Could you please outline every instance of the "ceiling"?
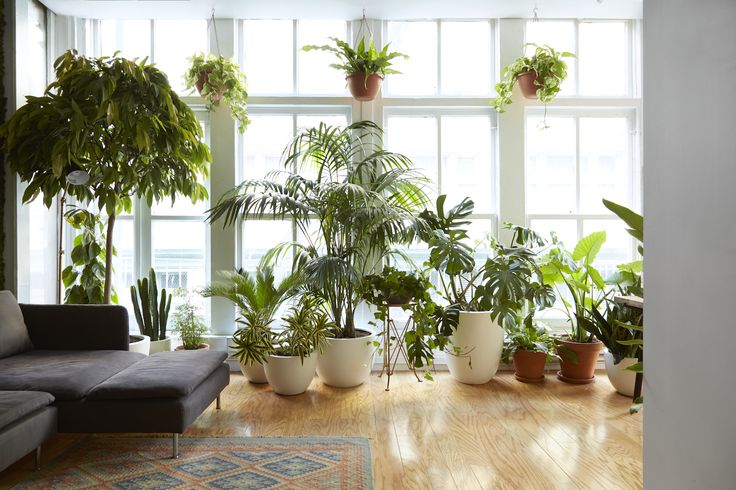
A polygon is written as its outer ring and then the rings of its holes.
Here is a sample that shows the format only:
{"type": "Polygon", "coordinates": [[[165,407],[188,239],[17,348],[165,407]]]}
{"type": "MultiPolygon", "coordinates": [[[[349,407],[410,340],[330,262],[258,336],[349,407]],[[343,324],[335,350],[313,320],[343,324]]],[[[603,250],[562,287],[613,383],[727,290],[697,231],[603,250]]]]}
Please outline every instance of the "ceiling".
{"type": "Polygon", "coordinates": [[[532,11],[537,5],[539,18],[642,18],[642,0],[362,0],[132,0],[40,0],[51,10],[57,14],[91,18],[204,18],[209,17],[214,7],[216,18],[252,18],[355,19],[360,17],[364,7],[369,18],[390,19],[470,18],[519,18],[532,17],[532,11]]]}

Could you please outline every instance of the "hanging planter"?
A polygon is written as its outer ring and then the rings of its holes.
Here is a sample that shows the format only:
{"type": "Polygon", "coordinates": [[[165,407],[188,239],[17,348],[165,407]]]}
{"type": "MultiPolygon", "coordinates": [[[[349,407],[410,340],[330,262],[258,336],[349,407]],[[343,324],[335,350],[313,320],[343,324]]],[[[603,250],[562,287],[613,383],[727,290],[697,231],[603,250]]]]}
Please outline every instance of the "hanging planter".
{"type": "Polygon", "coordinates": [[[514,83],[518,83],[524,97],[531,99],[536,99],[545,104],[550,103],[559,92],[561,84],[567,77],[567,65],[562,58],[575,57],[571,52],[558,52],[549,46],[540,46],[531,43],[526,45],[536,46],[535,53],[530,57],[519,57],[512,64],[505,67],[502,72],[502,81],[495,86],[497,96],[492,103],[496,112],[503,113],[506,105],[512,103],[512,94],[514,83]]]}
{"type": "Polygon", "coordinates": [[[355,73],[354,74],[346,76],[346,78],[350,92],[355,99],[359,101],[370,101],[374,100],[381,88],[383,77],[377,74],[355,73]]]}

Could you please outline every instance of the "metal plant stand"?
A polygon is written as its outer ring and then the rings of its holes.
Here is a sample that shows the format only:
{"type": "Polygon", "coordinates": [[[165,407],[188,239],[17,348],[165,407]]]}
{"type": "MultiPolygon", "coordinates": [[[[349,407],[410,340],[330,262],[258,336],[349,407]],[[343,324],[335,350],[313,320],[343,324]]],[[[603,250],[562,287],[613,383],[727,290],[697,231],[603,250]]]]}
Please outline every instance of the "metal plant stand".
{"type": "Polygon", "coordinates": [[[409,362],[408,353],[403,340],[407,331],[414,326],[413,305],[394,305],[390,304],[385,306],[387,310],[387,316],[384,323],[383,334],[383,365],[379,378],[386,372],[386,386],[385,391],[390,391],[390,381],[400,356],[403,357],[406,364],[415,376],[418,382],[422,382],[413,365],[409,362]],[[391,308],[402,308],[407,306],[411,307],[411,314],[404,324],[400,328],[391,316],[391,308]],[[396,341],[396,347],[391,346],[396,341]]]}

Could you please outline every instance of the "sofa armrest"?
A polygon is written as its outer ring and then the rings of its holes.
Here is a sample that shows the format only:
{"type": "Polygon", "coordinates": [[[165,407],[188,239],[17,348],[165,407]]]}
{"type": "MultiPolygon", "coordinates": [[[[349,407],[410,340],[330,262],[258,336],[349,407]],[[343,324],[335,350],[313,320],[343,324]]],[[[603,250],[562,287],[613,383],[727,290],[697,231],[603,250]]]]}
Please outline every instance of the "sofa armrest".
{"type": "Polygon", "coordinates": [[[20,306],[30,337],[35,349],[54,350],[129,350],[129,322],[126,308],[118,305],[47,305],[21,304],[20,306]]]}

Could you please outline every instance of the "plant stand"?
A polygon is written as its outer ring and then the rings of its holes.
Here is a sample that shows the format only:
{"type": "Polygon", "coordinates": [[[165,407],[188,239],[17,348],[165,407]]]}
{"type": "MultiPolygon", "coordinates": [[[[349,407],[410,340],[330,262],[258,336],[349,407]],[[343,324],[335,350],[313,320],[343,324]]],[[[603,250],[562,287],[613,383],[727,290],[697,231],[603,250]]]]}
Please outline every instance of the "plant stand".
{"type": "Polygon", "coordinates": [[[406,333],[414,324],[413,305],[409,305],[412,312],[406,321],[400,328],[391,316],[391,309],[405,307],[408,305],[393,305],[389,304],[385,305],[387,314],[383,330],[383,365],[379,378],[386,372],[386,386],[385,391],[390,391],[390,381],[400,356],[402,356],[406,364],[415,376],[418,382],[422,382],[413,365],[409,362],[407,349],[403,341],[406,333]],[[392,349],[392,340],[397,341],[398,348],[392,349]]]}

